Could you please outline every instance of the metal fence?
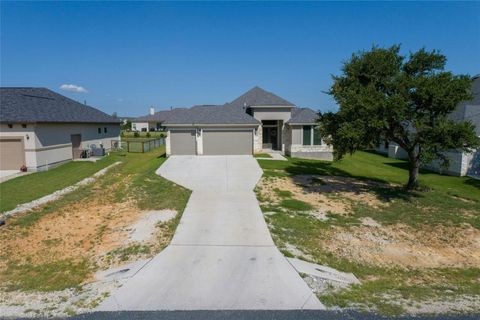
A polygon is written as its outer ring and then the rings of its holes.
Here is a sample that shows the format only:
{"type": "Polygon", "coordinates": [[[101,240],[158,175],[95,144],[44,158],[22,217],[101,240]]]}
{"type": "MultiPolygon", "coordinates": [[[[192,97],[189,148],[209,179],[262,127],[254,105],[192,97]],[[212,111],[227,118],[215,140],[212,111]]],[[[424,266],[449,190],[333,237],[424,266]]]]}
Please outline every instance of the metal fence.
{"type": "Polygon", "coordinates": [[[151,139],[124,139],[119,141],[117,140],[112,140],[112,149],[117,150],[122,150],[128,152],[144,153],[159,147],[165,145],[165,138],[161,138],[151,139]]]}

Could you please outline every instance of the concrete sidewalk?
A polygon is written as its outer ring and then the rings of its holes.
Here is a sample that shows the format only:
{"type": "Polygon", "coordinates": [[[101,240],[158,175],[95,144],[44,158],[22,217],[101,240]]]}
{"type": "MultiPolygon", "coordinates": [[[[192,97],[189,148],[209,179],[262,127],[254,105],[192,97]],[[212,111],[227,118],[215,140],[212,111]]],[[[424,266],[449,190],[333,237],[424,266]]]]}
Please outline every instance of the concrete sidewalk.
{"type": "Polygon", "coordinates": [[[255,196],[253,189],[261,176],[262,172],[254,158],[250,156],[171,156],[156,172],[166,178],[193,190],[191,196],[171,244],[131,278],[127,280],[121,288],[101,304],[98,310],[231,310],[254,309],[281,310],[290,309],[322,309],[323,306],[294,269],[274,245],[255,196]]]}

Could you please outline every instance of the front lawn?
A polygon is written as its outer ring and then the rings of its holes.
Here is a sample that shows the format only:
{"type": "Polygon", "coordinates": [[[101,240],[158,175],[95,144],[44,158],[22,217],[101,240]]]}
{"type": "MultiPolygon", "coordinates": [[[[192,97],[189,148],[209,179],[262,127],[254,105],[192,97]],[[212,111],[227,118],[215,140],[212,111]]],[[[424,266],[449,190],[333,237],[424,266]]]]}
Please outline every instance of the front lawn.
{"type": "Polygon", "coordinates": [[[82,161],[76,162],[72,161],[47,171],[39,172],[9,180],[0,184],[0,213],[14,209],[18,204],[26,203],[52,193],[68,186],[72,185],[119,160],[112,156],[107,156],[96,162],[90,162],[82,161]]]}
{"type": "Polygon", "coordinates": [[[329,306],[350,307],[366,310],[375,310],[384,314],[453,312],[478,312],[480,307],[480,243],[480,181],[471,178],[445,176],[426,171],[421,172],[420,182],[426,191],[407,192],[403,187],[408,177],[406,162],[392,159],[370,152],[358,152],[338,162],[328,162],[290,158],[286,161],[258,160],[265,173],[255,190],[276,245],[288,256],[293,256],[332,267],[345,272],[353,272],[363,284],[341,289],[330,287],[316,290],[321,301],[329,306]]]}
{"type": "MultiPolygon", "coordinates": [[[[85,309],[98,303],[110,293],[102,284],[93,283],[95,290],[90,287],[84,290],[85,284],[93,281],[95,272],[142,259],[151,258],[167,246],[175,231],[191,192],[155,174],[156,169],[166,160],[164,155],[165,149],[162,147],[146,153],[112,153],[108,162],[122,161],[93,183],[81,187],[57,200],[32,211],[16,215],[8,219],[6,225],[0,227],[0,242],[2,246],[0,253],[0,311],[13,303],[24,306],[26,314],[30,315],[29,305],[39,308],[37,315],[55,315],[59,316],[70,313],[61,310],[85,309]],[[151,214],[167,214],[172,218],[164,222],[154,223],[152,233],[145,233],[143,239],[131,239],[130,235],[135,225],[142,222],[152,226],[151,214]],[[80,305],[75,297],[82,296],[80,305]]],[[[53,183],[44,179],[44,183],[53,183]]],[[[69,174],[62,170],[63,175],[69,174]]]]}

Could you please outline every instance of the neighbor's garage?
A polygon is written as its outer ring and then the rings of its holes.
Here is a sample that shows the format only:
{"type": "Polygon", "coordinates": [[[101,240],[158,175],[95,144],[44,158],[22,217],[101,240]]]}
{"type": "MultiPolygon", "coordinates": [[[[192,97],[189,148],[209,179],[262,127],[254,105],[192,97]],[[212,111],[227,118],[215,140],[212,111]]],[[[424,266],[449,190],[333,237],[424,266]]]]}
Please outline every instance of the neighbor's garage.
{"type": "Polygon", "coordinates": [[[207,130],[203,130],[203,155],[251,155],[253,152],[253,129],[237,130],[214,130],[211,129],[207,130]]]}
{"type": "Polygon", "coordinates": [[[196,155],[196,142],[195,138],[196,132],[195,130],[170,130],[170,137],[171,155],[196,155]]]}
{"type": "Polygon", "coordinates": [[[22,139],[10,138],[2,138],[0,141],[0,170],[20,170],[20,167],[25,164],[25,157],[23,143],[22,139]]]}

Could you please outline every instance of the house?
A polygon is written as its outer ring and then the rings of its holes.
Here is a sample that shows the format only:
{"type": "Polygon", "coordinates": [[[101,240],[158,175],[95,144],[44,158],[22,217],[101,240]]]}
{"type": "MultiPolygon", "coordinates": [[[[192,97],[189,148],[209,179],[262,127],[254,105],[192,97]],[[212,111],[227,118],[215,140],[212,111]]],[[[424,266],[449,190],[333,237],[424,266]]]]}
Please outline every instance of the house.
{"type": "MultiPolygon", "coordinates": [[[[435,171],[450,175],[461,176],[469,175],[475,177],[480,177],[480,150],[473,150],[469,153],[455,150],[451,150],[444,153],[450,160],[450,164],[448,168],[443,168],[440,161],[434,161],[424,166],[426,168],[435,171]]],[[[473,100],[461,102],[457,107],[449,116],[453,120],[461,122],[466,121],[471,121],[476,128],[476,133],[480,138],[480,75],[473,77],[472,90],[473,100]]],[[[393,142],[384,142],[377,149],[378,152],[388,155],[390,158],[401,159],[407,159],[407,153],[397,144],[393,142]]]]}
{"type": "Polygon", "coordinates": [[[318,131],[318,113],[308,108],[300,108],[288,101],[259,87],[255,87],[231,102],[223,105],[202,105],[194,106],[188,109],[176,109],[168,114],[163,124],[168,132],[166,143],[166,149],[167,155],[249,155],[267,150],[274,150],[293,157],[311,158],[328,160],[332,160],[332,148],[324,143],[318,131]]]}
{"type": "Polygon", "coordinates": [[[164,128],[162,124],[170,113],[170,110],[162,111],[155,112],[154,107],[150,107],[150,111],[149,115],[144,116],[136,118],[132,120],[132,131],[163,131],[164,128]]]}
{"type": "Polygon", "coordinates": [[[83,149],[89,149],[94,145],[98,147],[102,146],[108,150],[112,147],[112,140],[118,140],[120,132],[120,120],[104,113],[94,108],[80,103],[45,88],[15,88],[1,87],[0,92],[0,170],[17,170],[24,165],[31,171],[45,170],[52,166],[80,157],[83,149]]]}

